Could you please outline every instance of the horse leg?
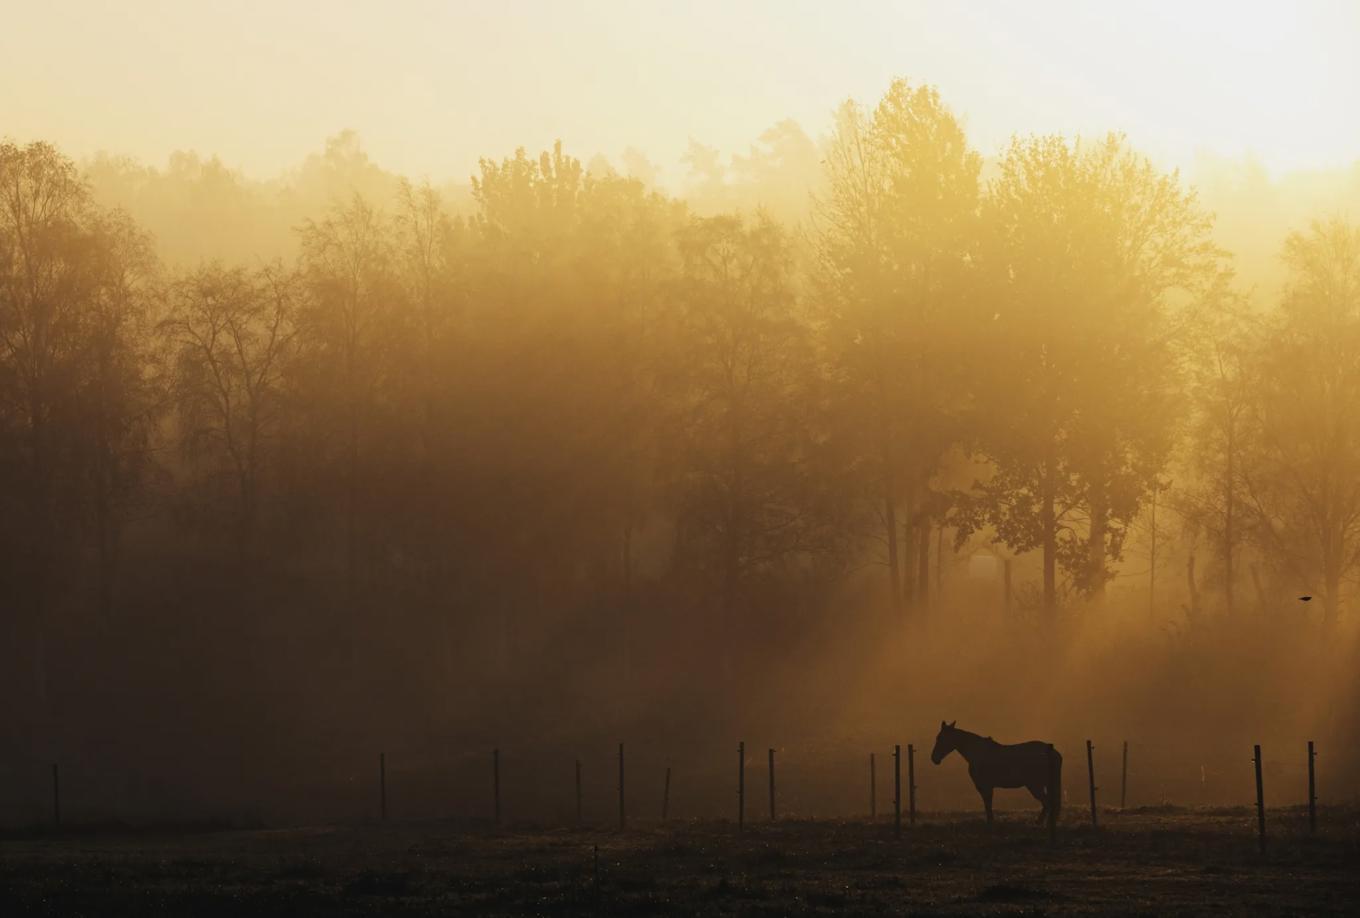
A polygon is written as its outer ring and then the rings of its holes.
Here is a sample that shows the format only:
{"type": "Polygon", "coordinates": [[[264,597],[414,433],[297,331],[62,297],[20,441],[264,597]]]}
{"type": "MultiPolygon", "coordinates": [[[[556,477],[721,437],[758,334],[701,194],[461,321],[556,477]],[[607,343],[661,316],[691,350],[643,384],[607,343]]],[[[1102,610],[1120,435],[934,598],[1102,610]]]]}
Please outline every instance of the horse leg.
{"type": "Polygon", "coordinates": [[[993,822],[993,810],[992,806],[993,800],[993,788],[989,786],[988,787],[978,786],[978,790],[984,804],[987,822],[990,826],[993,822]]]}
{"type": "Polygon", "coordinates": [[[1026,786],[1034,798],[1041,803],[1042,808],[1039,818],[1039,823],[1043,824],[1047,814],[1047,807],[1048,803],[1045,786],[1041,784],[1031,784],[1026,786]]]}

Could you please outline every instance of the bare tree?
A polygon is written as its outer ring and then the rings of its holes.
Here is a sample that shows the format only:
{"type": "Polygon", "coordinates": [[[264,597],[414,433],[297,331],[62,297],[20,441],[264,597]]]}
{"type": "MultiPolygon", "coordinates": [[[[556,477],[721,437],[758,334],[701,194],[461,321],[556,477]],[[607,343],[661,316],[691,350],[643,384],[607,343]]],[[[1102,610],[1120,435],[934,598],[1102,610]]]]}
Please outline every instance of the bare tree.
{"type": "Polygon", "coordinates": [[[268,462],[268,449],[282,419],[284,376],[296,329],[296,316],[300,291],[298,277],[278,266],[253,271],[212,265],[173,280],[168,289],[168,314],[159,327],[174,351],[174,393],[179,415],[181,443],[187,454],[208,460],[210,476],[225,470],[231,477],[235,508],[235,539],[240,560],[247,561],[255,549],[262,485],[268,462]]]}

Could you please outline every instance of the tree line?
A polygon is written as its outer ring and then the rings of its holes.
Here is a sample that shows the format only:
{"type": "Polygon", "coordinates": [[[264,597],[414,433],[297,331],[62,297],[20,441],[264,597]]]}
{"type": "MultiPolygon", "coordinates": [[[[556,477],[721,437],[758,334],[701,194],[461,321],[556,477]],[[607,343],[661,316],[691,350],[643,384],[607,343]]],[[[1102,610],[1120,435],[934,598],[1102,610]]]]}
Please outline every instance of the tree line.
{"type": "Polygon", "coordinates": [[[326,641],[303,652],[353,673],[382,641],[406,645],[397,658],[442,686],[472,670],[501,671],[569,636],[639,670],[685,645],[699,672],[731,672],[775,634],[846,615],[847,583],[866,585],[853,615],[894,639],[930,609],[944,558],[988,549],[1019,560],[1022,604],[1039,624],[1094,614],[1155,502],[1178,521],[1186,616],[1276,616],[1295,592],[1316,594],[1324,622],[1337,622],[1360,561],[1360,227],[1327,216],[1283,241],[1286,289],[1267,309],[1251,302],[1195,193],[1120,137],[1023,136],[986,163],[934,88],[895,81],[874,107],[845,103],[820,147],[821,183],[806,221],[793,225],[762,209],[709,213],[607,168],[588,168],[561,149],[482,161],[461,208],[430,184],[401,181],[389,201],[354,193],[296,226],[297,258],[162,264],[155,241],[122,211],[100,206],[79,166],[47,143],[0,145],[0,573],[12,692],[42,701],[64,635],[114,631],[139,606],[173,595],[174,616],[306,616],[326,641]]]}

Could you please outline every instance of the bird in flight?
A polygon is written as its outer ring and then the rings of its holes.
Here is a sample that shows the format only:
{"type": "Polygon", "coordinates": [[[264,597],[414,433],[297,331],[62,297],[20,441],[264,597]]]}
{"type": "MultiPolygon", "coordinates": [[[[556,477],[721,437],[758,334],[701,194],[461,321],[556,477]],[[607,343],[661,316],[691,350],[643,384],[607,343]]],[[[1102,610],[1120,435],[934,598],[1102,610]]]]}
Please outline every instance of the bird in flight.
{"type": "Polygon", "coordinates": [[[1304,595],[1299,597],[1299,601],[1306,602],[1311,601],[1312,597],[1311,595],[1304,595]]]}

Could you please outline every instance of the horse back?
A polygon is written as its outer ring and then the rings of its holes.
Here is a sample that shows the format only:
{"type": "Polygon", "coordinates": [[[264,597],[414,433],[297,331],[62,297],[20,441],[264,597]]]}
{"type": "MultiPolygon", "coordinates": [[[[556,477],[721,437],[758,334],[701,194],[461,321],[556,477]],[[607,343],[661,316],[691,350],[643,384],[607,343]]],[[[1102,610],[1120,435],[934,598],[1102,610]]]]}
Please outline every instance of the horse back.
{"type": "MultiPolygon", "coordinates": [[[[1002,746],[1002,748],[1009,750],[1015,750],[1027,756],[1036,755],[1041,755],[1046,758],[1048,750],[1051,744],[1041,741],[1030,741],[1022,743],[1002,746]]],[[[1054,754],[1060,763],[1062,760],[1062,756],[1054,748],[1054,754]]]]}

